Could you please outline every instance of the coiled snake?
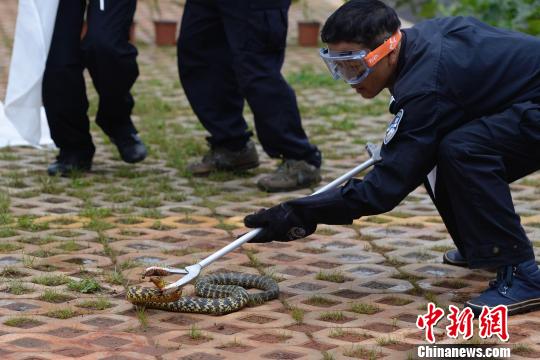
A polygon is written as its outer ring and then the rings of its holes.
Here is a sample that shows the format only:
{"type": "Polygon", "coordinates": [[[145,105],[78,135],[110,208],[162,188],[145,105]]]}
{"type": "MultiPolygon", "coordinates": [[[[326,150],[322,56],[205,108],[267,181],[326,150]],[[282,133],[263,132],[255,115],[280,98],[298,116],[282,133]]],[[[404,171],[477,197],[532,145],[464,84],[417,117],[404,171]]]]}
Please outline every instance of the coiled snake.
{"type": "MultiPolygon", "coordinates": [[[[133,304],[150,308],[176,312],[199,313],[221,315],[237,311],[248,305],[256,305],[277,298],[279,294],[279,288],[275,280],[267,276],[236,273],[218,273],[199,278],[195,284],[195,292],[198,297],[181,297],[181,290],[170,294],[165,294],[158,288],[149,288],[137,286],[129,287],[126,296],[127,300],[133,304]],[[256,293],[250,293],[245,289],[254,288],[264,291],[256,293]]],[[[155,284],[159,286],[157,280],[152,280],[155,284]]]]}

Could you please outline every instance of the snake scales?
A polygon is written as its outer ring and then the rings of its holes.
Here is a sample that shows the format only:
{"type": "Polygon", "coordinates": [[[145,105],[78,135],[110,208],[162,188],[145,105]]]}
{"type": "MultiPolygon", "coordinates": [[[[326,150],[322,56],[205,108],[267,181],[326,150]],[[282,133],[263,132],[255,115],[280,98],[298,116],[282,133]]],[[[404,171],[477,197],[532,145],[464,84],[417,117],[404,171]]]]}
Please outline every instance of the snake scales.
{"type": "Polygon", "coordinates": [[[150,288],[135,286],[129,287],[126,296],[127,300],[134,304],[150,308],[176,312],[199,313],[221,315],[237,311],[248,305],[256,305],[277,298],[279,294],[279,287],[273,279],[267,276],[236,273],[218,273],[199,278],[195,284],[195,292],[198,297],[181,296],[181,290],[170,294],[165,294],[157,288],[150,288]],[[264,291],[256,293],[250,293],[245,289],[256,288],[264,291]]]}

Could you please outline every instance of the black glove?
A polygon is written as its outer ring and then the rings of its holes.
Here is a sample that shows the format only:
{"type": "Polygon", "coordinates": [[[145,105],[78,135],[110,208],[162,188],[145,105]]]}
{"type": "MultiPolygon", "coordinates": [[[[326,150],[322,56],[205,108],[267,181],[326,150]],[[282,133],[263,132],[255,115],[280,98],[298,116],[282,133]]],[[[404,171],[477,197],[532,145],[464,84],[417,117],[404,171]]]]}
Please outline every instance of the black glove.
{"type": "Polygon", "coordinates": [[[264,228],[255,238],[249,241],[254,243],[269,242],[274,240],[279,241],[289,241],[303,238],[313,233],[316,229],[316,223],[311,222],[301,219],[287,203],[283,203],[268,209],[264,209],[251,215],[246,216],[244,220],[245,225],[250,228],[264,228]]]}
{"type": "Polygon", "coordinates": [[[331,224],[350,224],[353,220],[350,209],[346,204],[341,194],[341,187],[318,194],[283,203],[266,210],[262,210],[244,218],[244,225],[250,228],[264,228],[254,239],[249,241],[255,243],[274,241],[290,241],[306,237],[315,232],[318,223],[331,224]]]}

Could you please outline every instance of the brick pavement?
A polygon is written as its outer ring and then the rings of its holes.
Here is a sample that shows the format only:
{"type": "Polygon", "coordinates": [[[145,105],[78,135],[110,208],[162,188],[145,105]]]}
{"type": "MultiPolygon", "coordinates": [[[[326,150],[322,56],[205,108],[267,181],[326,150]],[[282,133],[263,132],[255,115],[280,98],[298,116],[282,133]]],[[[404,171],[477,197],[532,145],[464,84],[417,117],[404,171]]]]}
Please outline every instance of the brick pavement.
{"type": "MultiPolygon", "coordinates": [[[[0,359],[316,359],[411,359],[415,344],[425,343],[414,323],[430,300],[442,305],[459,304],[481,290],[494,274],[442,265],[440,256],[453,245],[424,189],[416,189],[398,208],[387,214],[363,218],[350,226],[320,226],[314,235],[303,241],[246,246],[210,266],[206,272],[229,271],[270,274],[280,282],[281,299],[221,317],[135,309],[124,300],[125,286],[141,282],[140,273],[148,265],[184,266],[205,257],[243,232],[242,217],[251,211],[311,192],[307,190],[269,196],[256,190],[255,179],[276,164],[264,155],[260,169],[237,176],[221,173],[202,180],[185,177],[184,164],[204,151],[204,132],[189,108],[176,76],[174,49],[153,47],[150,6],[142,1],[137,16],[137,41],[140,52],[141,76],[134,89],[136,100],[135,119],[146,142],[150,145],[151,157],[138,167],[121,163],[113,147],[96,127],[92,127],[97,149],[94,174],[70,179],[47,178],[44,169],[55,153],[26,148],[0,149],[0,359]]],[[[386,95],[367,103],[341,84],[332,82],[324,72],[315,50],[295,47],[293,30],[284,71],[297,92],[307,132],[324,153],[324,180],[329,181],[366,158],[362,148],[366,140],[379,141],[390,118],[386,113],[386,95]]],[[[534,242],[540,241],[540,176],[535,174],[511,186],[514,198],[527,232],[534,242]]],[[[540,312],[511,318],[509,325],[515,358],[540,358],[540,312]]],[[[0,1],[0,92],[4,90],[7,63],[16,1],[0,1]]],[[[181,13],[181,8],[170,1],[166,14],[181,13]]],[[[291,12],[291,20],[301,16],[297,4],[291,12]]],[[[441,322],[436,331],[441,334],[447,322],[441,322]]],[[[95,113],[95,94],[91,90],[92,109],[95,113]]],[[[443,343],[461,342],[440,337],[443,343]]]]}

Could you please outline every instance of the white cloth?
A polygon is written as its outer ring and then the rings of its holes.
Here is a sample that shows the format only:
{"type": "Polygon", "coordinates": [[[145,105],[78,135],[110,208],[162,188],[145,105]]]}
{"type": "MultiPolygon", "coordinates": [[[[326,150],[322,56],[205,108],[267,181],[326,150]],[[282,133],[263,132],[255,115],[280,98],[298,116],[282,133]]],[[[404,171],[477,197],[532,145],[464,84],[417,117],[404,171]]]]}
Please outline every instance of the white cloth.
{"type": "MultiPolygon", "coordinates": [[[[21,136],[5,115],[3,105],[0,101],[0,147],[15,146],[21,146],[32,145],[36,146],[35,144],[31,144],[27,141],[21,137],[21,136]]],[[[43,108],[41,108],[40,120],[41,130],[41,136],[38,142],[39,145],[52,148],[54,144],[51,139],[46,117],[45,112],[43,108]]]]}
{"type": "Polygon", "coordinates": [[[4,111],[0,112],[0,146],[13,145],[23,145],[21,139],[28,144],[35,146],[52,144],[49,131],[42,106],[42,83],[45,66],[54,28],[59,0],[19,0],[19,4],[13,51],[9,75],[5,106],[4,111]]]}

